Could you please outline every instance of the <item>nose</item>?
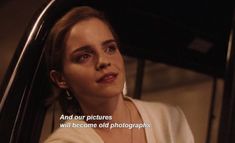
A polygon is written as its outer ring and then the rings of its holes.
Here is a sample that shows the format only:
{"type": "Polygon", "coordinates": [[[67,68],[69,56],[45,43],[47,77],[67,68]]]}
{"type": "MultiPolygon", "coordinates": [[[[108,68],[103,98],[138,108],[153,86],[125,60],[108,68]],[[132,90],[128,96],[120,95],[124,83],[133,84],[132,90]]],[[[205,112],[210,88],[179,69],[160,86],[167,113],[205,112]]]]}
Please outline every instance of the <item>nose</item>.
{"type": "Polygon", "coordinates": [[[96,67],[96,71],[99,71],[104,69],[110,66],[111,66],[111,64],[108,58],[107,58],[103,55],[101,56],[99,56],[98,61],[96,67]]]}

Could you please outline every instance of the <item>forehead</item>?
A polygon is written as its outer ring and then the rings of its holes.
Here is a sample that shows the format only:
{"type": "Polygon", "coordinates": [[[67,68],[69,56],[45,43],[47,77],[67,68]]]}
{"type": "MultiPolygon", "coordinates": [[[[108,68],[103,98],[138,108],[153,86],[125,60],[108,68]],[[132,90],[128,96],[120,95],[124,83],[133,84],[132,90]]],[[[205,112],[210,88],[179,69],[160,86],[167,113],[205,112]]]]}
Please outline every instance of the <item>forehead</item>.
{"type": "Polygon", "coordinates": [[[69,36],[77,36],[75,35],[86,36],[82,34],[89,34],[93,35],[98,33],[99,34],[103,33],[104,34],[110,34],[112,35],[111,31],[107,24],[103,21],[97,18],[88,18],[90,19],[86,19],[78,22],[73,26],[69,32],[69,36]]]}
{"type": "Polygon", "coordinates": [[[106,23],[101,20],[97,18],[91,18],[81,21],[77,22],[71,29],[68,33],[66,40],[66,46],[69,47],[75,47],[77,48],[82,45],[89,44],[98,44],[108,39],[114,39],[113,35],[110,29],[106,23]]]}

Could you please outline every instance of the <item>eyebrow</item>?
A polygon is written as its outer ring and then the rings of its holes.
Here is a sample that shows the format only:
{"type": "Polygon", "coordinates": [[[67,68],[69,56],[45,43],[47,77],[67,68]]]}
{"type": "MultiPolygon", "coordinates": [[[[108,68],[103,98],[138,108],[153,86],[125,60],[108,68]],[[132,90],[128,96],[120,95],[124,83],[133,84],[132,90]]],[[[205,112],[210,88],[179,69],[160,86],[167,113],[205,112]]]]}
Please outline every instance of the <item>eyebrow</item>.
{"type": "Polygon", "coordinates": [[[103,46],[107,44],[111,43],[115,42],[113,43],[117,43],[116,40],[112,39],[111,39],[104,41],[102,44],[103,46]]]}
{"type": "MultiPolygon", "coordinates": [[[[81,47],[76,49],[72,52],[72,55],[75,53],[82,51],[86,52],[90,52],[91,51],[91,47],[93,47],[89,45],[85,45],[81,47]]],[[[102,41],[102,46],[104,46],[110,43],[114,43],[113,42],[117,43],[116,40],[112,39],[108,39],[110,40],[107,40],[103,42],[102,41]]]]}
{"type": "Polygon", "coordinates": [[[91,51],[91,46],[87,45],[83,46],[74,50],[72,53],[72,54],[82,51],[87,52],[91,51]]]}

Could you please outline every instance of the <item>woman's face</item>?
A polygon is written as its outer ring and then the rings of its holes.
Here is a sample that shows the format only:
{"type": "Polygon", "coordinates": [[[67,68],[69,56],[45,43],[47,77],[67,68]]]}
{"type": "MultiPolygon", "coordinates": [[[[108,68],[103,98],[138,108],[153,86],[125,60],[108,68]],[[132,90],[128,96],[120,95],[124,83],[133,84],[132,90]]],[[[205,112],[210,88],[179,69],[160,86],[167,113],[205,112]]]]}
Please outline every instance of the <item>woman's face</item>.
{"type": "Polygon", "coordinates": [[[68,88],[79,100],[92,97],[98,98],[116,96],[121,94],[122,92],[124,81],[125,73],[123,60],[121,55],[119,51],[117,43],[112,33],[106,24],[100,20],[96,18],[92,18],[77,23],[69,32],[66,37],[66,44],[65,53],[63,61],[63,67],[62,78],[66,84],[61,88],[68,88]]]}

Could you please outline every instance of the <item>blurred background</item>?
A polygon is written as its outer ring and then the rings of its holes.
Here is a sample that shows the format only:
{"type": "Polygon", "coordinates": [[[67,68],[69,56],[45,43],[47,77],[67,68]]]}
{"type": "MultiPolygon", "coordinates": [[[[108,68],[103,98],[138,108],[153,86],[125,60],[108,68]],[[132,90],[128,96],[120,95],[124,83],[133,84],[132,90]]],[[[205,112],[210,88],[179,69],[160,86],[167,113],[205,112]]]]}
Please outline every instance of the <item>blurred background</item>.
{"type": "MultiPolygon", "coordinates": [[[[184,112],[192,130],[195,138],[195,143],[202,143],[206,142],[207,134],[208,130],[209,116],[212,96],[213,88],[213,78],[207,75],[199,73],[193,71],[158,63],[153,62],[149,61],[145,61],[145,66],[143,80],[142,95],[141,100],[162,102],[180,107],[184,112]]],[[[213,117],[211,130],[210,135],[210,143],[217,143],[217,135],[219,126],[219,122],[221,106],[223,91],[223,85],[224,83],[222,79],[218,79],[216,82],[217,87],[216,90],[215,109],[211,112],[213,112],[213,117]]],[[[128,95],[133,96],[135,92],[135,81],[137,65],[138,62],[137,59],[131,58],[126,58],[127,82],[128,91],[128,95]]]]}
{"type": "MultiPolygon", "coordinates": [[[[141,96],[141,100],[162,102],[178,106],[184,111],[195,137],[196,143],[202,143],[206,142],[206,139],[209,135],[210,143],[217,143],[217,136],[219,125],[224,82],[222,78],[215,79],[214,77],[201,72],[180,67],[173,65],[165,64],[162,62],[154,62],[150,60],[144,60],[143,77],[141,96]],[[213,114],[213,118],[211,120],[211,131],[208,136],[209,120],[210,116],[209,112],[213,114]],[[214,99],[213,103],[215,108],[211,109],[212,99],[214,99]],[[215,96],[212,97],[213,93],[215,96]]],[[[21,38],[22,37],[29,22],[35,12],[44,2],[43,0],[23,0],[19,1],[7,0],[1,0],[0,3],[0,45],[0,82],[2,82],[5,73],[16,48],[21,38]]],[[[127,77],[128,96],[135,96],[135,88],[138,64],[138,59],[129,56],[125,56],[127,77]]],[[[199,41],[200,47],[211,47],[210,43],[199,41]]],[[[197,47],[198,41],[191,43],[191,48],[197,47]]],[[[209,50],[202,49],[196,49],[203,52],[209,50]]],[[[194,19],[193,15],[190,19],[194,19]]],[[[215,57],[216,59],[220,57],[215,57]]]]}

